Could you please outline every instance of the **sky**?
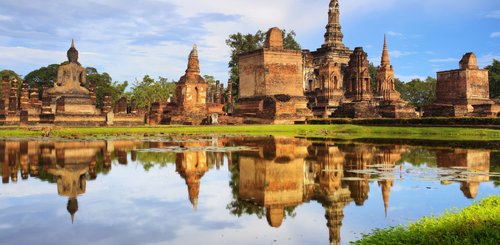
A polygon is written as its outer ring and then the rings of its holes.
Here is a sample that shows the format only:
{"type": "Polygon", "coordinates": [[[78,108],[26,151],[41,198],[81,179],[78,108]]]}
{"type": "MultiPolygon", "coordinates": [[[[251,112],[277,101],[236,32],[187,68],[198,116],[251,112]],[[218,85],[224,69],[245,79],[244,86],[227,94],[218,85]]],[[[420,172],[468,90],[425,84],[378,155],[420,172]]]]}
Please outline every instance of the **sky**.
{"type": "MultiPolygon", "coordinates": [[[[213,75],[218,80],[227,82],[230,51],[225,42],[229,35],[237,32],[250,33],[275,27],[295,31],[297,40],[303,49],[315,50],[321,46],[326,25],[329,0],[106,0],[0,0],[0,70],[11,69],[22,75],[44,66],[65,61],[72,37],[80,54],[80,63],[86,67],[95,67],[100,72],[108,72],[115,81],[130,81],[141,80],[144,75],[165,77],[171,80],[178,80],[184,73],[187,63],[187,57],[193,45],[197,43],[202,75],[213,75]]],[[[481,67],[491,64],[493,59],[500,59],[500,0],[340,0],[341,22],[345,45],[350,48],[363,47],[374,64],[379,65],[384,33],[387,34],[390,56],[397,77],[406,82],[414,78],[434,77],[437,71],[456,69],[463,53],[474,52],[481,67]]]]}

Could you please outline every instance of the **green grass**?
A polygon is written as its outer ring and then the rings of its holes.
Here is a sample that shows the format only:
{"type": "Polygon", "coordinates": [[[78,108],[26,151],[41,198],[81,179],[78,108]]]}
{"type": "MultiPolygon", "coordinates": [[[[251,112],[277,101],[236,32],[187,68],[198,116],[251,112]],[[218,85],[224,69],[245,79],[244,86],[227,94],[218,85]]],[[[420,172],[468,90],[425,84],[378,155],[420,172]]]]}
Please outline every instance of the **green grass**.
{"type": "MultiPolygon", "coordinates": [[[[213,134],[226,135],[230,134],[243,135],[260,135],[317,137],[349,140],[354,139],[405,139],[428,140],[487,141],[500,140],[500,130],[489,129],[427,127],[394,127],[346,125],[255,125],[233,126],[172,126],[150,127],[122,128],[116,127],[86,128],[53,128],[50,132],[50,137],[74,137],[78,138],[140,136],[146,135],[169,134],[213,134]]],[[[16,128],[0,128],[0,138],[21,137],[42,137],[44,129],[39,128],[24,129],[16,128]]]]}
{"type": "Polygon", "coordinates": [[[361,240],[354,242],[356,244],[497,244],[500,240],[500,196],[497,195],[486,198],[477,203],[465,208],[461,211],[456,210],[448,211],[444,214],[438,217],[425,217],[414,223],[404,226],[391,227],[384,229],[376,229],[370,234],[364,234],[361,240]]]}

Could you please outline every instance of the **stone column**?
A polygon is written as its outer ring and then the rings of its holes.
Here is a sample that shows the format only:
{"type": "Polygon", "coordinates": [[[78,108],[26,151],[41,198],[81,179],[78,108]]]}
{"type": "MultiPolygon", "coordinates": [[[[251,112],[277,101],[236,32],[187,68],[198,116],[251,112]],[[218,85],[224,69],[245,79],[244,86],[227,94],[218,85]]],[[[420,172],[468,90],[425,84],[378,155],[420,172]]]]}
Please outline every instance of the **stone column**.
{"type": "Polygon", "coordinates": [[[29,94],[29,86],[27,81],[23,81],[22,86],[21,94],[20,103],[21,110],[26,110],[30,107],[29,94]]]}
{"type": "Polygon", "coordinates": [[[228,80],[228,84],[227,101],[228,105],[232,105],[233,103],[232,92],[233,86],[232,88],[233,83],[232,85],[232,80],[230,79],[228,80]]]}
{"type": "Polygon", "coordinates": [[[103,103],[102,114],[106,115],[107,113],[111,112],[111,97],[109,95],[105,95],[104,98],[103,103]]]}
{"type": "Polygon", "coordinates": [[[41,102],[39,98],[38,88],[35,87],[34,89],[33,86],[30,90],[29,94],[30,100],[30,104],[31,108],[33,108],[40,109],[41,105],[41,102]]]}
{"type": "Polygon", "coordinates": [[[10,85],[10,80],[9,76],[3,76],[2,79],[2,98],[4,102],[4,106],[3,110],[6,111],[7,111],[9,107],[9,103],[10,85]]]}
{"type": "Polygon", "coordinates": [[[215,85],[215,89],[214,93],[215,93],[214,103],[220,103],[220,95],[221,97],[220,90],[220,81],[217,80],[215,85]]]}
{"type": "Polygon", "coordinates": [[[223,104],[225,103],[224,89],[224,85],[222,84],[220,84],[220,98],[218,102],[218,103],[223,104]]]}
{"type": "Polygon", "coordinates": [[[17,89],[18,87],[18,83],[17,79],[14,79],[12,82],[10,90],[9,99],[9,114],[16,114],[18,110],[18,93],[17,89]]]}

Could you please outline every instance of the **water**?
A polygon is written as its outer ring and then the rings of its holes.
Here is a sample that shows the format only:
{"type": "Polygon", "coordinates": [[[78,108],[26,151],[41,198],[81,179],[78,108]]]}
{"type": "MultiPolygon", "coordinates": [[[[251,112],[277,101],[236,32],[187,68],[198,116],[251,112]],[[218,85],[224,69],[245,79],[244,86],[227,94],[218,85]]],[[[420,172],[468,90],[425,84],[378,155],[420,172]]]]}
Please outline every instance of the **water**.
{"type": "Polygon", "coordinates": [[[344,244],[373,229],[406,223],[431,214],[438,215],[453,207],[462,208],[481,198],[499,193],[500,153],[486,149],[432,147],[386,144],[366,144],[292,138],[208,137],[176,137],[172,138],[156,138],[145,141],[0,141],[0,169],[3,183],[0,187],[0,243],[11,244],[223,244],[344,244]]]}

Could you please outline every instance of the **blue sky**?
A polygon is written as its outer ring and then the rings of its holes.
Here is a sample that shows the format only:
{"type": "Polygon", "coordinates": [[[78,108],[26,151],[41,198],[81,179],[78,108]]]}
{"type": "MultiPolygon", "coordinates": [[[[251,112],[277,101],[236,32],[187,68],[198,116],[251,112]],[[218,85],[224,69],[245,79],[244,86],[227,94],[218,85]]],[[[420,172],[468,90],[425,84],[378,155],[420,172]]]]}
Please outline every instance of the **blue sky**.
{"type": "MultiPolygon", "coordinates": [[[[237,32],[250,33],[276,26],[289,30],[296,30],[298,43],[305,49],[315,50],[323,43],[329,0],[143,0],[139,1],[125,0],[89,0],[85,1],[45,0],[1,0],[0,5],[0,69],[11,69],[22,75],[40,67],[65,61],[71,38],[75,38],[76,46],[80,53],[80,62],[85,66],[95,67],[101,72],[107,72],[117,81],[141,79],[144,75],[161,76],[176,80],[185,72],[189,51],[194,43],[198,44],[202,73],[214,76],[221,81],[227,81],[229,51],[225,44],[228,35],[237,32]]],[[[370,61],[377,65],[380,61],[384,33],[387,34],[391,58],[397,76],[406,82],[415,77],[435,76],[436,71],[457,68],[459,60],[464,53],[472,51],[476,53],[481,67],[490,64],[493,58],[500,59],[500,0],[340,0],[341,16],[345,44],[352,49],[361,45],[367,51],[370,61]]]]}

